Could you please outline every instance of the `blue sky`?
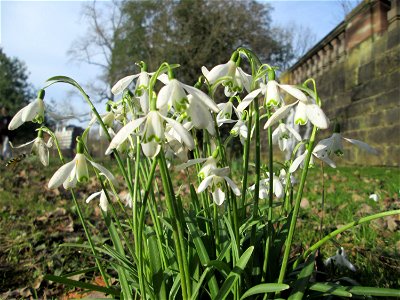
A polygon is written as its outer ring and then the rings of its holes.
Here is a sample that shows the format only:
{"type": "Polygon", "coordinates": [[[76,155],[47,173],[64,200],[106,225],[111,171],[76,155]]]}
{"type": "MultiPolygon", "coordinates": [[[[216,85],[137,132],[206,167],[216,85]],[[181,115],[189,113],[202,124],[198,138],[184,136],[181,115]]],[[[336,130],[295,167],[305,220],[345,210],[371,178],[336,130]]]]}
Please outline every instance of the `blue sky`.
{"type": "MultiPolygon", "coordinates": [[[[37,89],[50,77],[56,75],[68,75],[83,84],[95,79],[99,72],[98,68],[74,62],[67,56],[67,52],[77,38],[85,33],[87,28],[85,21],[81,16],[83,1],[6,1],[0,0],[1,18],[0,45],[8,56],[14,56],[25,62],[30,73],[30,80],[37,89]]],[[[343,20],[343,13],[338,1],[268,1],[275,8],[272,14],[273,20],[273,25],[279,25],[283,26],[294,23],[312,28],[318,40],[321,39],[343,20]]],[[[69,97],[66,92],[68,88],[59,85],[48,90],[48,96],[58,101],[64,100],[69,97]]]]}

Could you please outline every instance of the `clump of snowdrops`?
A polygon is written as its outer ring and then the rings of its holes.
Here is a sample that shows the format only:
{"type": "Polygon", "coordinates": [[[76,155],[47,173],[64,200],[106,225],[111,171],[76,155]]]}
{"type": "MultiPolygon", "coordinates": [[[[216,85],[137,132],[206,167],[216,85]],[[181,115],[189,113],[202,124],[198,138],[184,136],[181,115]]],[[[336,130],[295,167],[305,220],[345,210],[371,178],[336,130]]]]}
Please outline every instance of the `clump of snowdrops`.
{"type": "MultiPolygon", "coordinates": [[[[105,114],[100,115],[81,86],[71,78],[60,76],[50,78],[35,100],[17,113],[9,125],[12,130],[29,121],[43,123],[46,114],[45,90],[48,86],[59,83],[66,83],[76,87],[93,111],[93,118],[84,132],[77,140],[76,156],[69,162],[62,156],[55,133],[42,124],[35,140],[22,146],[38,156],[44,165],[48,165],[50,144],[57,146],[62,165],[48,182],[49,189],[62,186],[70,192],[87,237],[87,243],[71,245],[92,252],[99,272],[104,279],[105,287],[75,281],[65,276],[47,275],[47,279],[102,292],[115,298],[132,299],[204,299],[285,298],[294,299],[311,296],[336,295],[347,297],[354,295],[396,296],[398,291],[375,288],[346,287],[330,282],[320,283],[315,280],[315,260],[317,250],[340,233],[357,225],[377,218],[399,213],[399,211],[389,211],[365,217],[346,225],[324,237],[301,253],[293,253],[292,243],[308,170],[315,159],[335,168],[332,155],[343,155],[343,139],[375,155],[377,150],[360,141],[342,137],[339,126],[330,126],[330,121],[323,111],[315,82],[312,78],[297,86],[277,83],[275,68],[261,63],[255,54],[245,48],[238,48],[228,62],[209,69],[202,67],[202,74],[194,86],[183,83],[173,73],[178,66],[164,63],[156,70],[149,71],[144,61],[139,63],[140,73],[122,78],[111,88],[116,100],[107,102],[105,114]],[[110,244],[94,244],[81,209],[82,203],[75,198],[74,186],[87,182],[90,176],[96,176],[102,189],[86,198],[86,203],[97,197],[110,238],[110,244]],[[117,182],[114,175],[90,155],[91,145],[86,142],[89,130],[96,122],[99,126],[99,134],[110,141],[105,154],[114,156],[124,182],[117,182]],[[242,144],[240,178],[232,176],[228,154],[233,143],[242,144]],[[183,172],[188,179],[188,190],[177,186],[175,175],[183,172]],[[317,142],[317,132],[334,127],[332,136],[317,142]],[[276,151],[286,152],[286,159],[280,162],[276,159],[276,151]],[[228,138],[223,138],[221,127],[230,129],[228,138]],[[44,134],[49,135],[54,143],[44,143],[44,134]],[[120,190],[127,190],[127,196],[121,199],[120,190]],[[268,154],[265,162],[261,160],[261,152],[268,154]]],[[[338,252],[324,262],[327,266],[355,268],[346,257],[345,249],[338,247],[338,252]]]]}

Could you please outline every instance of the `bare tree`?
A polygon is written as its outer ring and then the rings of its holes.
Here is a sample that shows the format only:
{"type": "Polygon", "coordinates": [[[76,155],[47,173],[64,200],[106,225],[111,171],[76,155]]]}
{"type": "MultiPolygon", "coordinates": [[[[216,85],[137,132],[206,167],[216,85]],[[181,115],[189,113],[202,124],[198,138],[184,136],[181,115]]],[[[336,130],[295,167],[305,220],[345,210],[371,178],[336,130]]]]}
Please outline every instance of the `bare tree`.
{"type": "Polygon", "coordinates": [[[98,75],[99,83],[95,84],[91,83],[89,86],[99,98],[98,101],[111,98],[110,87],[103,83],[111,84],[114,80],[111,70],[112,68],[112,58],[116,41],[120,37],[123,15],[121,12],[121,1],[113,0],[111,2],[101,3],[100,5],[95,1],[91,3],[85,3],[82,14],[82,18],[86,19],[89,25],[89,28],[84,36],[80,36],[75,40],[68,53],[72,60],[85,63],[99,67],[102,71],[101,75],[98,75]]]}

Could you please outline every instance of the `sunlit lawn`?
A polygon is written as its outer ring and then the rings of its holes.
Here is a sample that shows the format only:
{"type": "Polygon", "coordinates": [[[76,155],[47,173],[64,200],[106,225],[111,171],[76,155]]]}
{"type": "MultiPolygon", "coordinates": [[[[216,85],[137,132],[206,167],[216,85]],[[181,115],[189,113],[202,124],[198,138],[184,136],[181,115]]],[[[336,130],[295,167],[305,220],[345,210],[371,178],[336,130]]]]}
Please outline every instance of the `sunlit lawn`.
{"type": "MultiPolygon", "coordinates": [[[[41,297],[45,292],[48,297],[67,293],[67,288],[41,280],[46,273],[59,275],[95,266],[91,257],[74,249],[58,246],[63,243],[83,241],[84,235],[68,193],[62,189],[49,191],[46,186],[49,179],[58,166],[54,164],[46,169],[29,158],[14,169],[6,168],[2,163],[0,167],[0,248],[0,297],[41,297]]],[[[392,209],[399,209],[400,170],[396,168],[372,167],[343,167],[336,169],[325,168],[325,176],[321,177],[321,170],[317,167],[310,170],[302,203],[300,218],[295,236],[297,250],[305,249],[322,234],[326,234],[340,226],[363,216],[392,209]],[[322,178],[325,185],[325,209],[322,213],[322,178]],[[368,197],[373,193],[378,194],[380,199],[376,202],[368,197]],[[320,227],[322,217],[322,233],[320,227]]],[[[330,242],[321,249],[321,254],[324,259],[335,254],[338,245],[346,250],[350,260],[357,268],[357,272],[339,271],[333,276],[349,278],[367,286],[400,288],[400,221],[398,215],[357,227],[338,236],[335,243],[330,242]]],[[[105,229],[96,200],[89,205],[83,202],[89,194],[98,190],[97,184],[93,181],[78,189],[78,195],[86,214],[90,216],[91,230],[99,237],[94,240],[99,242],[105,229]]],[[[85,276],[79,274],[72,277],[77,280],[95,281],[99,274],[89,270],[85,276]]],[[[183,183],[186,181],[183,173],[178,179],[183,183]]]]}

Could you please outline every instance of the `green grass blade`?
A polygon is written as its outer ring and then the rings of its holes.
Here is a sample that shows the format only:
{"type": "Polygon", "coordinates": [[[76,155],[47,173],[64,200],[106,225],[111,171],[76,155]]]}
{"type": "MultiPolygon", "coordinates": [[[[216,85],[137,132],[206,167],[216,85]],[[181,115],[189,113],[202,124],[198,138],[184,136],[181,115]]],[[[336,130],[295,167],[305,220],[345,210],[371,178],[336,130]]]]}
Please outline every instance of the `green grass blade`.
{"type": "Polygon", "coordinates": [[[229,274],[216,297],[215,300],[225,299],[234,287],[235,283],[239,279],[241,274],[245,268],[249,260],[250,259],[254,249],[254,246],[251,246],[244,252],[237,262],[236,266],[235,266],[229,274]]]}
{"type": "Polygon", "coordinates": [[[115,296],[119,296],[120,294],[120,290],[113,288],[109,288],[91,284],[66,278],[54,275],[48,274],[44,276],[44,279],[47,280],[67,285],[74,287],[85,289],[92,291],[96,291],[115,296]]]}
{"type": "Polygon", "coordinates": [[[295,283],[294,282],[293,290],[291,294],[288,299],[289,300],[295,300],[302,299],[304,295],[304,293],[309,283],[309,280],[313,272],[314,268],[315,256],[315,252],[311,255],[310,255],[305,264],[305,265],[299,274],[297,279],[295,283]]]}
{"type": "Polygon", "coordinates": [[[245,292],[241,298],[240,297],[241,300],[253,295],[260,294],[264,294],[268,293],[279,292],[285,290],[289,288],[289,285],[285,284],[271,283],[267,283],[265,284],[260,284],[251,288],[245,292]]]}

